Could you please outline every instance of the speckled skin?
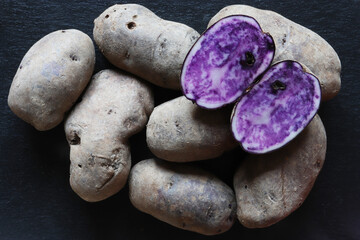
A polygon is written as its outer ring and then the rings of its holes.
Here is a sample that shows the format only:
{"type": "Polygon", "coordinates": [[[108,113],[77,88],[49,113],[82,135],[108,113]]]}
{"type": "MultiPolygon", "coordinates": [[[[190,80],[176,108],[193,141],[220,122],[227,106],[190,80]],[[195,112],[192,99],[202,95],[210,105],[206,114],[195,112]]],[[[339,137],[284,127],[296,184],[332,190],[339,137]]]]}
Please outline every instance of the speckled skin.
{"type": "Polygon", "coordinates": [[[102,200],[118,192],[125,185],[131,165],[130,148],[128,142],[128,138],[141,130],[145,125],[154,106],[153,96],[151,90],[147,84],[135,77],[126,73],[112,70],[103,70],[94,76],[80,103],[76,105],[66,120],[65,125],[66,136],[70,146],[70,158],[71,162],[70,171],[70,183],[73,190],[82,198],[87,201],[93,202],[102,200]]]}
{"type": "Polygon", "coordinates": [[[233,190],[220,180],[211,174],[199,169],[184,164],[172,163],[156,159],[148,159],[138,163],[132,168],[129,179],[129,194],[131,202],[136,208],[176,227],[206,235],[213,235],[222,233],[230,229],[234,222],[236,205],[235,198],[233,190]]]}
{"type": "Polygon", "coordinates": [[[276,49],[275,56],[273,62],[278,62],[284,60],[294,60],[306,66],[319,78],[322,91],[322,101],[330,100],[337,95],[341,87],[341,80],[340,76],[341,68],[341,62],[335,50],[322,38],[317,34],[310,30],[272,11],[259,9],[244,5],[231,5],[220,10],[210,21],[208,26],[210,26],[220,19],[230,15],[239,14],[247,15],[255,18],[259,23],[264,32],[270,33],[274,40],[276,49]]]}
{"type": "Polygon", "coordinates": [[[192,48],[186,58],[183,67],[181,75],[181,83],[184,94],[187,98],[194,101],[201,107],[215,109],[233,102],[238,99],[250,84],[263,72],[270,66],[275,52],[275,47],[272,37],[263,32],[255,19],[247,16],[238,15],[236,16],[230,16],[222,19],[207,29],[201,36],[192,48]]]}
{"type": "Polygon", "coordinates": [[[148,9],[140,5],[134,4],[122,4],[112,6],[105,10],[94,22],[95,26],[93,31],[94,39],[97,44],[104,55],[110,62],[119,68],[132,73],[154,84],[165,88],[176,89],[180,89],[180,73],[185,56],[199,35],[195,30],[183,24],[178,23],[161,19],[148,9]]]}
{"type": "Polygon", "coordinates": [[[45,36],[33,45],[27,52],[22,60],[14,78],[8,96],[8,104],[11,110],[20,118],[34,126],[37,130],[44,131],[55,127],[64,119],[64,113],[68,111],[80,95],[88,83],[93,72],[95,61],[95,52],[93,43],[89,36],[82,32],[74,29],[55,31],[45,36]]]}
{"type": "Polygon", "coordinates": [[[230,128],[230,117],[231,109],[224,108],[217,110],[209,110],[203,109],[182,96],[164,103],[156,107],[152,113],[147,125],[146,136],[147,145],[152,152],[158,157],[169,161],[180,162],[186,162],[214,158],[219,156],[225,151],[235,148],[238,144],[233,137],[230,128]]]}
{"type": "Polygon", "coordinates": [[[249,155],[239,167],[234,177],[234,186],[238,205],[237,214],[240,223],[246,227],[251,228],[260,228],[267,227],[278,222],[296,210],[304,201],[308,195],[322,167],[325,160],[327,140],[326,139],[326,133],[320,117],[316,115],[309,125],[292,141],[287,145],[282,148],[271,153],[259,155],[249,155]]]}
{"type": "Polygon", "coordinates": [[[306,72],[304,68],[299,63],[292,61],[284,61],[274,65],[266,71],[257,84],[245,95],[238,102],[235,107],[231,122],[232,131],[236,139],[242,145],[243,149],[251,153],[265,153],[280,148],[298,135],[309,123],[315,115],[319,107],[321,95],[320,84],[317,78],[311,74],[306,72]]]}

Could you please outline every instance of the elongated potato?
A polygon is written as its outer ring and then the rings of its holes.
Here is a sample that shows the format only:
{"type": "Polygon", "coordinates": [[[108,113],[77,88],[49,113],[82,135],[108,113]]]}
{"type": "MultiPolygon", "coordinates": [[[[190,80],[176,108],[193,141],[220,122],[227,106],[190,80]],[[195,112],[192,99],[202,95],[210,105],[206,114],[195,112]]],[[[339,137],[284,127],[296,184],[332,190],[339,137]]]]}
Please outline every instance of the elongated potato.
{"type": "Polygon", "coordinates": [[[149,86],[133,76],[125,73],[112,70],[103,70],[94,76],[80,103],[76,105],[66,120],[65,125],[65,130],[67,139],[70,145],[70,158],[71,162],[70,173],[70,184],[74,191],[82,198],[87,201],[93,202],[102,200],[118,192],[125,184],[128,176],[131,164],[130,147],[127,139],[141,130],[145,125],[154,106],[153,97],[149,86]]]}
{"type": "Polygon", "coordinates": [[[94,22],[94,28],[93,33],[95,41],[106,58],[113,64],[121,69],[125,70],[134,74],[159,86],[172,89],[180,89],[180,73],[183,62],[187,53],[199,35],[195,30],[183,24],[164,20],[155,15],[152,11],[140,5],[134,4],[123,4],[119,5],[114,5],[105,10],[94,22]]]}
{"type": "Polygon", "coordinates": [[[187,165],[176,163],[171,163],[156,159],[148,159],[138,163],[132,168],[129,179],[129,193],[131,202],[136,208],[176,227],[206,235],[212,235],[219,234],[228,230],[233,225],[236,205],[233,191],[224,183],[211,174],[199,169],[187,165]]]}
{"type": "Polygon", "coordinates": [[[49,34],[42,38],[31,47],[22,60],[12,83],[9,93],[8,100],[8,104],[12,111],[19,117],[32,125],[38,130],[48,130],[58,125],[64,119],[64,113],[68,111],[75,102],[82,92],[90,79],[93,72],[95,61],[95,52],[93,43],[89,36],[80,31],[73,29],[56,31],[49,34]]]}
{"type": "Polygon", "coordinates": [[[326,132],[319,116],[317,114],[312,121],[303,131],[303,132],[287,145],[280,149],[271,153],[260,155],[249,155],[240,166],[237,171],[234,178],[234,185],[237,201],[237,214],[238,218],[243,225],[249,228],[260,228],[269,226],[283,219],[299,207],[307,197],[322,167],[325,160],[326,150],[326,132]]]}
{"type": "Polygon", "coordinates": [[[177,98],[157,106],[152,113],[147,126],[146,135],[146,139],[149,149],[158,157],[169,161],[180,162],[185,162],[208,159],[218,157],[225,151],[235,148],[238,144],[234,139],[230,129],[230,109],[209,110],[203,109],[199,107],[183,96],[177,98]]]}
{"type": "Polygon", "coordinates": [[[259,9],[245,5],[231,5],[220,10],[210,21],[208,26],[212,25],[217,21],[227,16],[238,14],[250,16],[257,20],[264,32],[268,32],[274,39],[276,49],[273,63],[285,60],[295,60],[306,66],[319,78],[322,92],[322,101],[328,100],[336,96],[340,90],[341,86],[341,80],[340,76],[341,68],[341,62],[336,52],[324,39],[314,32],[272,11],[259,9]]]}

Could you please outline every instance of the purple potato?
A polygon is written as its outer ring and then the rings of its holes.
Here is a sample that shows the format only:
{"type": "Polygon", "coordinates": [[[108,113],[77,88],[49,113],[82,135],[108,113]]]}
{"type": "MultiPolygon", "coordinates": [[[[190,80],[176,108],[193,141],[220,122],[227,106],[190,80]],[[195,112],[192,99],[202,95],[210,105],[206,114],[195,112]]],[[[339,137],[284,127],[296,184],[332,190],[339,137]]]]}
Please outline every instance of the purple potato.
{"type": "Polygon", "coordinates": [[[185,96],[189,99],[196,102],[200,107],[212,109],[218,108],[233,102],[238,99],[257,77],[269,67],[274,57],[275,47],[272,37],[268,34],[263,32],[256,20],[250,17],[241,15],[234,15],[222,19],[213,25],[205,32],[200,37],[189,52],[184,62],[181,77],[181,85],[185,96]]]}
{"type": "Polygon", "coordinates": [[[319,107],[321,98],[321,92],[319,80],[313,75],[309,73],[298,63],[294,61],[284,61],[276,64],[266,71],[257,84],[246,94],[242,97],[234,108],[231,125],[235,139],[240,142],[245,151],[252,153],[265,153],[279,148],[289,142],[299,134],[308,124],[315,115],[319,107]]]}

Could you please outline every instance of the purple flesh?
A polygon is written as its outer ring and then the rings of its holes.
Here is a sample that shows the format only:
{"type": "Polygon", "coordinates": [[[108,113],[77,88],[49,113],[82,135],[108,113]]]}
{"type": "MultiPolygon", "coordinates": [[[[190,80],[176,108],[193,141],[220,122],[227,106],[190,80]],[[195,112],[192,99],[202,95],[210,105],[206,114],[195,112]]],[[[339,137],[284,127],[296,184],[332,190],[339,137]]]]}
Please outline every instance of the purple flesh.
{"type": "Polygon", "coordinates": [[[256,78],[269,67],[274,57],[275,47],[272,37],[262,31],[256,20],[250,17],[241,15],[234,15],[222,19],[209,28],[198,40],[192,48],[185,59],[181,75],[181,83],[184,94],[187,98],[194,101],[201,107],[212,109],[221,107],[237,100],[256,78]]]}
{"type": "Polygon", "coordinates": [[[299,63],[292,61],[283,61],[271,67],[262,77],[259,82],[245,95],[240,100],[235,107],[233,114],[231,126],[235,137],[246,151],[253,153],[265,153],[279,148],[290,141],[303,130],[315,115],[319,107],[321,95],[320,85],[318,79],[314,76],[304,71],[303,67],[299,63]]]}

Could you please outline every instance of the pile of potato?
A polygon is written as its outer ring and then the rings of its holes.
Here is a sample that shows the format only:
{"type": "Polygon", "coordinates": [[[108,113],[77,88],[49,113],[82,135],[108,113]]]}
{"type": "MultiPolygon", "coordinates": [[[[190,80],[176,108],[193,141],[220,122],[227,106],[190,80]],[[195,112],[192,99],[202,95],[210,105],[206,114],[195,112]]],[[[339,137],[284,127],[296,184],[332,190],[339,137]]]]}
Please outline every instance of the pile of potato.
{"type": "MultiPolygon", "coordinates": [[[[119,70],[105,69],[92,76],[95,62],[95,50],[91,38],[77,29],[61,30],[48,34],[32,46],[23,58],[11,85],[8,100],[9,107],[19,117],[41,131],[53,128],[64,120],[67,140],[70,146],[70,185],[79,196],[89,202],[101,201],[117,193],[129,179],[130,200],[136,208],[176,227],[208,235],[218,234],[229,230],[237,217],[241,224],[250,228],[268,227],[286,217],[301,205],[309,193],[324,163],[326,151],[326,133],[320,118],[317,114],[304,131],[288,144],[280,149],[266,154],[256,155],[248,154],[239,166],[233,179],[233,186],[228,186],[215,175],[185,162],[215,158],[232,149],[239,147],[230,130],[231,109],[227,108],[215,110],[202,109],[183,96],[173,99],[154,108],[154,99],[152,88],[161,87],[180,90],[180,75],[183,62],[189,50],[200,36],[198,32],[186,25],[161,19],[148,9],[136,4],[113,5],[104,11],[94,22],[93,38],[104,56],[119,70]],[[146,127],[146,143],[156,158],[141,161],[131,167],[129,138],[146,127]],[[81,100],[76,103],[81,94],[81,100]]],[[[273,63],[285,59],[296,60],[307,66],[320,80],[323,100],[329,100],[339,92],[341,64],[337,54],[329,44],[317,34],[273,12],[242,5],[233,5],[223,9],[210,20],[209,27],[220,19],[230,15],[239,14],[250,16],[256,19],[265,31],[272,35],[277,49],[273,63]]]]}

